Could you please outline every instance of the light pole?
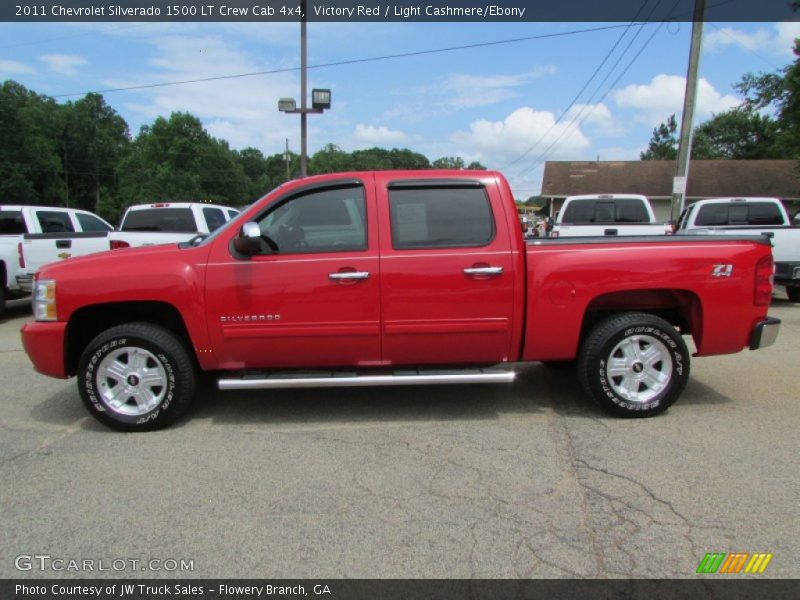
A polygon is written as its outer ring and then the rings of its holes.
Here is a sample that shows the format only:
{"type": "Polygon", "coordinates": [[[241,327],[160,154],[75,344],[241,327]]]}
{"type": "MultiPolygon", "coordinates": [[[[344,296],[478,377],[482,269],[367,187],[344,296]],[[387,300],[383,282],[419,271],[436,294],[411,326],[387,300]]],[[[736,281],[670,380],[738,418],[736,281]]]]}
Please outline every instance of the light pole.
{"type": "Polygon", "coordinates": [[[307,114],[312,113],[322,113],[325,109],[329,109],[331,105],[331,89],[312,89],[312,108],[307,108],[307,52],[306,19],[306,0],[301,0],[301,105],[298,110],[294,98],[280,98],[278,104],[279,111],[289,114],[300,114],[301,122],[300,176],[304,178],[307,174],[307,114]]]}

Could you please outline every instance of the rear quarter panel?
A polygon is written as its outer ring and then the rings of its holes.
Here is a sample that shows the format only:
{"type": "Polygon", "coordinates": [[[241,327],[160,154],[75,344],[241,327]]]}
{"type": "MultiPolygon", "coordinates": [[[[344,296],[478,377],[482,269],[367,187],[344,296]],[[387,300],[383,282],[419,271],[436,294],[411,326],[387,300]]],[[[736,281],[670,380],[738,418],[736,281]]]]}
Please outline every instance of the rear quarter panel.
{"type": "MultiPolygon", "coordinates": [[[[577,354],[584,317],[590,305],[604,295],[618,292],[672,290],[681,291],[684,298],[693,298],[692,315],[693,335],[698,355],[734,353],[747,346],[753,325],[765,316],[768,306],[754,306],[754,274],[757,261],[771,252],[769,246],[749,241],[695,239],[691,236],[665,236],[663,241],[623,241],[607,243],[536,241],[527,247],[527,279],[528,285],[527,320],[522,360],[564,360],[574,358],[577,354]],[[730,277],[713,277],[714,265],[733,265],[730,277]]],[[[620,304],[619,310],[642,310],[648,307],[620,304]]],[[[606,309],[615,310],[613,306],[605,305],[606,309]]]]}

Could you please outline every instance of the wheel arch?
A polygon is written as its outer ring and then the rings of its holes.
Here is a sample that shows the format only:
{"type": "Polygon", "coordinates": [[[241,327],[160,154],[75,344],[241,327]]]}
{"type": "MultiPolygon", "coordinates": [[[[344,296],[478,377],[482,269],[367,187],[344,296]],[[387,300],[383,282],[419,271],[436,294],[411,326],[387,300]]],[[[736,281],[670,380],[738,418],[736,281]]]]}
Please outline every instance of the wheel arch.
{"type": "Polygon", "coordinates": [[[71,315],[66,328],[65,339],[65,373],[69,376],[76,374],[80,357],[92,339],[102,332],[114,326],[132,322],[145,322],[159,325],[172,332],[182,341],[190,355],[197,360],[190,334],[185,322],[179,310],[171,304],[160,301],[133,301],[96,304],[83,307],[77,310],[71,315]]]}
{"type": "Polygon", "coordinates": [[[612,292],[596,296],[587,304],[581,325],[580,340],[584,340],[588,333],[599,321],[615,313],[628,312],[637,312],[653,314],[665,320],[682,334],[688,334],[692,336],[695,343],[698,347],[702,344],[703,321],[703,309],[702,302],[698,295],[692,291],[683,289],[636,289],[612,292]]]}

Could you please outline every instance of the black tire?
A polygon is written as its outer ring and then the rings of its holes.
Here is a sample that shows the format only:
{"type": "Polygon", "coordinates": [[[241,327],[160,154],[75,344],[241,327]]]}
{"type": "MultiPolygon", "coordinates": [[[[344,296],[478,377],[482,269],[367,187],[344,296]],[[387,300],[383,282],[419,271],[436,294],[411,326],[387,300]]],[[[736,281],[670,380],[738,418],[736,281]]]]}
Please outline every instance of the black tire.
{"type": "Polygon", "coordinates": [[[583,341],[578,360],[578,375],[584,389],[604,409],[617,415],[634,418],[649,417],[661,413],[674,403],[683,391],[688,380],[690,368],[690,356],[684,340],[672,326],[661,318],[645,313],[622,313],[607,318],[597,324],[583,341]],[[619,362],[617,370],[623,370],[623,374],[615,376],[607,370],[615,367],[610,362],[612,358],[619,362]],[[626,390],[625,385],[636,386],[635,390],[626,390]]]}
{"type": "Polygon", "coordinates": [[[7,296],[4,282],[0,280],[0,318],[2,318],[4,314],[5,310],[6,300],[6,296],[7,296]]]}
{"type": "Polygon", "coordinates": [[[196,384],[195,363],[183,343],[169,330],[153,324],[134,322],[113,327],[100,334],[91,341],[80,358],[78,369],[78,386],[82,400],[91,414],[104,425],[120,431],[145,431],[163,428],[174,422],[188,407],[194,395],[196,384]],[[122,377],[118,381],[113,375],[99,376],[101,369],[108,374],[106,365],[117,368],[121,365],[130,368],[129,372],[121,371],[122,377]],[[116,388],[123,403],[115,408],[108,398],[116,388]],[[145,394],[152,401],[141,407],[135,398],[138,393],[145,394]],[[145,385],[145,372],[156,378],[151,386],[145,385]],[[141,368],[136,369],[136,362],[141,362],[141,368]]]}
{"type": "Polygon", "coordinates": [[[800,287],[791,286],[787,286],[786,289],[788,298],[790,302],[795,303],[800,302],[800,287]]]}

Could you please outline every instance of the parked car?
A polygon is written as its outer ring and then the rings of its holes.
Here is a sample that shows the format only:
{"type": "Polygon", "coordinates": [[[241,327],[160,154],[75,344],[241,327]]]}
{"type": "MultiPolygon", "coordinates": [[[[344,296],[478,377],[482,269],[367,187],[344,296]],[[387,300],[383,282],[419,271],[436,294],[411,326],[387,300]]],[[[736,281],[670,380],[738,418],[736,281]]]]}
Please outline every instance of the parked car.
{"type": "Polygon", "coordinates": [[[776,198],[719,198],[703,200],[694,203],[683,211],[678,221],[676,234],[735,234],[766,235],[772,241],[775,266],[775,283],[785,286],[788,298],[793,302],[800,302],[800,227],[791,225],[788,215],[781,201],[776,198]]]}
{"type": "Polygon", "coordinates": [[[98,217],[84,211],[79,212],[90,215],[104,224],[102,228],[98,225],[93,230],[77,229],[59,233],[25,234],[20,250],[20,269],[16,277],[21,291],[30,292],[34,273],[44,265],[64,259],[87,255],[97,252],[130,247],[185,242],[202,238],[238,214],[237,210],[229,207],[199,203],[159,203],[131,206],[123,217],[120,231],[116,231],[98,217]]]}
{"type": "Polygon", "coordinates": [[[233,207],[202,203],[174,202],[162,202],[150,204],[134,205],[127,209],[120,223],[118,231],[111,235],[112,239],[126,243],[133,247],[182,242],[188,241],[199,235],[208,235],[238,215],[239,211],[233,207]]]}
{"type": "MultiPolygon", "coordinates": [[[[83,210],[59,207],[8,205],[0,205],[0,315],[4,311],[6,299],[21,297],[30,292],[30,278],[26,278],[26,272],[22,246],[34,239],[50,240],[44,243],[56,249],[56,239],[65,233],[93,234],[102,232],[102,238],[113,227],[98,216],[83,210]]],[[[69,253],[69,247],[58,248],[60,253],[69,253]]],[[[109,249],[107,240],[104,249],[109,249]]]]}
{"type": "Polygon", "coordinates": [[[692,335],[698,357],[761,348],[774,343],[781,321],[767,316],[772,290],[772,250],[765,237],[608,237],[523,240],[512,192],[504,177],[497,172],[432,170],[328,174],[296,180],[279,187],[198,244],[138,248],[92,255],[46,266],[36,273],[34,319],[22,328],[23,345],[38,372],[57,378],[76,376],[81,398],[94,418],[120,431],[164,428],[186,410],[194,395],[199,370],[215,373],[221,390],[512,382],[517,362],[577,360],[578,376],[588,394],[607,410],[626,417],[647,417],[662,412],[677,400],[688,381],[690,356],[682,335],[692,335]]]}
{"type": "Polygon", "coordinates": [[[622,236],[634,236],[663,235],[671,232],[671,227],[667,224],[658,222],[647,198],[641,195],[625,194],[601,194],[597,195],[584,195],[567,197],[556,219],[550,237],[622,236]]]}

